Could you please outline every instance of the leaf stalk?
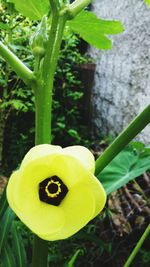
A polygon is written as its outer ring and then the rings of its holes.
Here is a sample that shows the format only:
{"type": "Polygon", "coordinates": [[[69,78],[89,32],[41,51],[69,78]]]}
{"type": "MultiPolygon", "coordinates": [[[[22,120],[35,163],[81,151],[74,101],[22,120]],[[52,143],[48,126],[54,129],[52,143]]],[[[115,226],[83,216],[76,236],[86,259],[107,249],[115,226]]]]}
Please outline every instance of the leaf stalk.
{"type": "Polygon", "coordinates": [[[30,84],[34,82],[35,80],[34,74],[33,73],[18,57],[7,47],[0,41],[0,54],[5,61],[9,64],[16,73],[26,84],[30,84]]]}
{"type": "Polygon", "coordinates": [[[60,15],[61,14],[62,14],[66,13],[67,15],[67,19],[70,20],[77,16],[80,12],[92,2],[92,0],[77,0],[75,1],[71,4],[67,6],[62,10],[61,11],[60,15]]]}
{"type": "Polygon", "coordinates": [[[142,235],[140,239],[137,243],[135,247],[130,255],[127,260],[123,267],[127,267],[131,266],[132,263],[135,257],[139,251],[146,238],[147,238],[150,233],[150,224],[149,224],[146,229],[142,235]]]}
{"type": "Polygon", "coordinates": [[[147,126],[150,122],[150,105],[148,105],[129,125],[113,142],[104,152],[96,161],[96,169],[95,174],[98,175],[111,161],[130,141],[147,126]]]}

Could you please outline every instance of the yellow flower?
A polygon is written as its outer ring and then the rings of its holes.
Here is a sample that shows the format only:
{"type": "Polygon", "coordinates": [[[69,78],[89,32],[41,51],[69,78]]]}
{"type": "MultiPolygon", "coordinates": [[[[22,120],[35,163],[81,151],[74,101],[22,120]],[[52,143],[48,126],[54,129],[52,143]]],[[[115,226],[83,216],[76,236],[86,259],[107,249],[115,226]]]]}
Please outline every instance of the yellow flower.
{"type": "Polygon", "coordinates": [[[106,194],[101,184],[94,175],[95,162],[92,153],[84,147],[80,146],[71,146],[63,149],[58,146],[43,144],[34,147],[27,153],[22,162],[19,170],[15,171],[11,176],[7,188],[7,196],[10,206],[20,219],[35,233],[44,240],[57,240],[64,239],[71,236],[82,228],[102,210],[106,201],[106,194]]]}

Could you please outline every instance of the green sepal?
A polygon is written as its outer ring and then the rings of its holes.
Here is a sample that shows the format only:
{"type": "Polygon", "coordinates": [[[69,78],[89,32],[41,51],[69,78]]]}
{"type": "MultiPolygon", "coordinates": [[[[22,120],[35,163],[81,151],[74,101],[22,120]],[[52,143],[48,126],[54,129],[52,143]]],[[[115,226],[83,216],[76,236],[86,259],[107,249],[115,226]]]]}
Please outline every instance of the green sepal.
{"type": "Polygon", "coordinates": [[[45,51],[47,40],[47,18],[45,15],[42,19],[41,23],[38,26],[37,30],[34,35],[31,39],[31,46],[33,54],[35,57],[39,57],[41,58],[45,55],[45,51]]]}

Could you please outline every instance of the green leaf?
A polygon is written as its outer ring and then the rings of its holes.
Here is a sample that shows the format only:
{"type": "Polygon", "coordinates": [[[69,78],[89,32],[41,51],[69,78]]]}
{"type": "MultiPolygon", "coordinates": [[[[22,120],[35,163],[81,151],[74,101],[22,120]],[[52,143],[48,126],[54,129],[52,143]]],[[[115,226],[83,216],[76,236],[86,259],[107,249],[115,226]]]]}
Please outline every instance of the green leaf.
{"type": "Polygon", "coordinates": [[[94,13],[86,11],[83,11],[72,20],[67,23],[67,24],[71,29],[74,32],[80,35],[80,37],[90,44],[99,49],[110,49],[112,46],[112,42],[106,36],[106,35],[117,34],[123,32],[123,27],[121,23],[122,22],[117,21],[105,20],[99,18],[98,19],[94,13]]]}
{"type": "Polygon", "coordinates": [[[77,258],[79,255],[81,251],[82,250],[78,249],[76,251],[69,261],[66,265],[66,267],[74,267],[75,265],[75,261],[76,263],[77,258]]]}
{"type": "Polygon", "coordinates": [[[9,232],[10,232],[10,228],[13,220],[15,216],[15,215],[12,210],[8,207],[1,221],[0,226],[0,254],[1,252],[1,251],[3,248],[7,240],[9,232]]]}
{"type": "Polygon", "coordinates": [[[6,188],[5,188],[0,199],[0,222],[8,206],[8,203],[6,197],[6,188]]]}
{"type": "Polygon", "coordinates": [[[0,29],[5,30],[9,30],[10,28],[8,24],[0,22],[0,29]]]}
{"type": "Polygon", "coordinates": [[[17,267],[26,267],[27,265],[27,261],[25,249],[22,237],[20,232],[20,228],[18,223],[17,221],[13,221],[11,229],[12,237],[12,242],[13,240],[12,246],[13,244],[14,253],[16,261],[16,263],[17,267]]]}
{"type": "Polygon", "coordinates": [[[11,105],[17,110],[21,110],[21,109],[23,105],[22,103],[19,99],[15,99],[11,101],[11,105]]]}
{"type": "Polygon", "coordinates": [[[26,17],[30,18],[32,20],[41,20],[44,15],[48,13],[50,7],[49,6],[49,0],[16,0],[8,0],[8,2],[14,3],[16,9],[26,17]]]}
{"type": "Polygon", "coordinates": [[[142,143],[138,141],[132,141],[130,144],[132,148],[140,152],[143,152],[145,149],[145,145],[142,143]]]}
{"type": "Polygon", "coordinates": [[[150,6],[150,0],[144,0],[146,4],[150,6]]]}
{"type": "Polygon", "coordinates": [[[131,150],[127,149],[119,153],[103,171],[98,175],[98,179],[100,180],[104,187],[107,193],[108,194],[109,194],[115,191],[130,181],[139,176],[149,169],[150,169],[150,149],[144,149],[144,151],[131,150]]]}
{"type": "Polygon", "coordinates": [[[10,246],[8,245],[10,244],[6,244],[3,250],[1,258],[2,266],[3,267],[14,267],[18,266],[16,264],[14,255],[12,250],[10,246]]]}

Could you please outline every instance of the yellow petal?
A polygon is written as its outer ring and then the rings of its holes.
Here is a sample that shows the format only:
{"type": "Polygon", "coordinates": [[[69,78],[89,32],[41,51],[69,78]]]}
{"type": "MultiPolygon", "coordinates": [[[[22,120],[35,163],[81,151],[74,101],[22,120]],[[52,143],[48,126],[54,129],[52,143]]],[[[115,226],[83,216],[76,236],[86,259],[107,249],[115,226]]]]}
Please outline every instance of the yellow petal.
{"type": "Polygon", "coordinates": [[[93,217],[93,216],[95,209],[95,199],[93,193],[90,188],[90,187],[85,184],[81,184],[72,188],[68,193],[66,198],[62,201],[61,206],[65,214],[65,223],[63,228],[55,234],[49,235],[42,235],[41,238],[53,241],[54,240],[58,240],[67,238],[73,235],[74,234],[87,224],[93,217]]]}
{"type": "Polygon", "coordinates": [[[105,191],[102,185],[94,175],[93,176],[90,183],[91,190],[92,190],[95,197],[95,211],[93,215],[93,218],[99,214],[102,210],[104,207],[106,203],[107,196],[105,191]]]}
{"type": "Polygon", "coordinates": [[[59,177],[69,189],[73,187],[75,185],[79,183],[86,182],[88,178],[89,176],[90,178],[90,171],[88,176],[87,171],[84,167],[75,157],[68,155],[66,155],[60,151],[59,154],[53,154],[44,156],[33,161],[27,162],[29,163],[24,165],[24,164],[20,166],[20,171],[22,175],[21,181],[24,182],[19,187],[23,187],[25,182],[26,183],[30,186],[38,184],[43,180],[49,177],[55,176],[55,175],[59,177]]]}
{"type": "Polygon", "coordinates": [[[39,159],[48,155],[50,155],[54,153],[56,153],[62,150],[63,149],[59,146],[52,145],[46,144],[40,144],[42,145],[38,145],[30,149],[26,155],[25,156],[22,162],[22,165],[24,165],[37,159],[39,159]]]}
{"type": "Polygon", "coordinates": [[[59,207],[53,206],[43,202],[39,200],[38,187],[38,185],[29,187],[28,186],[25,182],[23,188],[21,187],[19,182],[20,178],[20,172],[18,171],[14,173],[13,173],[11,177],[7,187],[7,195],[8,201],[10,206],[21,220],[22,221],[35,233],[40,236],[41,235],[46,235],[54,233],[59,231],[63,226],[65,222],[65,219],[63,210],[59,207]]]}
{"type": "Polygon", "coordinates": [[[80,145],[76,146],[70,146],[63,149],[63,150],[66,154],[71,155],[79,160],[84,167],[91,172],[94,173],[95,169],[95,160],[93,154],[86,148],[82,146],[78,146],[80,145]]]}
{"type": "Polygon", "coordinates": [[[6,189],[7,199],[10,206],[15,213],[16,213],[17,209],[18,209],[15,203],[14,196],[15,198],[16,192],[16,186],[18,181],[18,177],[19,171],[14,171],[11,176],[8,182],[8,184],[6,189]]]}

